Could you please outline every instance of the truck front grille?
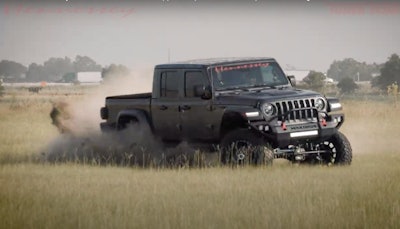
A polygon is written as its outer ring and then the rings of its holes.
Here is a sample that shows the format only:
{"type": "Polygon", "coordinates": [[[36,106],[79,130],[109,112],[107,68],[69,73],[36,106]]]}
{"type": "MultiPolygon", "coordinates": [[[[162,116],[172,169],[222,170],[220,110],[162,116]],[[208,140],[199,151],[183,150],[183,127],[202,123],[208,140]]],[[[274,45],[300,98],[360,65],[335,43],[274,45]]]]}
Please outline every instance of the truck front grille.
{"type": "Polygon", "coordinates": [[[317,120],[317,116],[318,114],[316,110],[314,109],[315,105],[315,100],[314,98],[310,98],[308,99],[300,99],[284,101],[276,102],[275,104],[277,109],[278,115],[278,120],[281,121],[285,118],[285,114],[287,114],[286,118],[285,120],[289,122],[294,121],[292,122],[305,121],[313,121],[317,120]]]}

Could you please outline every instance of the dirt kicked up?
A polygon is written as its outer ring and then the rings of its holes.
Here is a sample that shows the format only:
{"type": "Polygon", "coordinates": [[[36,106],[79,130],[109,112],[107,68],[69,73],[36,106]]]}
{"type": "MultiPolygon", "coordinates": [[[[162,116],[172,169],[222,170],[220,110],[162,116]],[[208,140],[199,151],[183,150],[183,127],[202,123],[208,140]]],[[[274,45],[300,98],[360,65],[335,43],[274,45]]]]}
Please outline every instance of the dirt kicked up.
{"type": "Polygon", "coordinates": [[[53,140],[47,148],[43,160],[50,162],[77,162],[97,164],[112,164],[125,166],[156,167],[196,166],[197,167],[209,166],[217,162],[218,153],[204,153],[191,147],[185,142],[184,142],[173,148],[164,148],[159,141],[151,135],[143,133],[137,126],[132,125],[123,130],[103,133],[99,131],[83,132],[75,131],[76,124],[73,113],[70,108],[69,104],[65,102],[54,103],[50,115],[53,124],[59,132],[60,136],[53,140]]]}

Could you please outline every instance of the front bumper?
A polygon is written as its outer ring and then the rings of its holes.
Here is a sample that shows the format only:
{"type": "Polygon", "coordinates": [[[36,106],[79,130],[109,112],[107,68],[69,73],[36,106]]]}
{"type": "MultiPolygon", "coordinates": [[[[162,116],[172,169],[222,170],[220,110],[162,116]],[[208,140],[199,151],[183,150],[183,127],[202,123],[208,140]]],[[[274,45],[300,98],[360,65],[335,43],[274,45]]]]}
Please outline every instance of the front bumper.
{"type": "Polygon", "coordinates": [[[321,142],[328,139],[335,134],[344,121],[344,114],[336,114],[328,115],[322,112],[315,120],[303,121],[279,121],[276,119],[271,120],[268,122],[264,121],[255,121],[249,122],[250,126],[264,135],[267,141],[275,147],[284,148],[290,145],[296,145],[308,142],[321,142]]]}

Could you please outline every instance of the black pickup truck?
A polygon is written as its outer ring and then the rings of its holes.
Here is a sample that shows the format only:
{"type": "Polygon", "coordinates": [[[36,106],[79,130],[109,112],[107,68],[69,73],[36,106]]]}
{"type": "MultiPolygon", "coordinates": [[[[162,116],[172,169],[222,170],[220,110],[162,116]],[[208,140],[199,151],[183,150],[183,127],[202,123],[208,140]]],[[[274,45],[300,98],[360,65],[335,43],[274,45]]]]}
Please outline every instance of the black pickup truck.
{"type": "Polygon", "coordinates": [[[326,97],[316,92],[294,88],[295,80],[293,76],[286,76],[274,58],[227,58],[225,59],[207,59],[165,64],[155,66],[152,93],[137,94],[107,97],[105,107],[101,108],[101,118],[107,121],[100,124],[102,131],[113,129],[118,130],[126,128],[128,124],[135,124],[166,144],[184,142],[217,147],[221,153],[221,162],[226,163],[239,162],[247,160],[254,164],[271,163],[274,158],[284,158],[294,162],[303,162],[325,164],[350,164],[352,159],[352,149],[346,137],[338,130],[344,121],[344,115],[338,112],[342,109],[339,99],[326,97]]]}

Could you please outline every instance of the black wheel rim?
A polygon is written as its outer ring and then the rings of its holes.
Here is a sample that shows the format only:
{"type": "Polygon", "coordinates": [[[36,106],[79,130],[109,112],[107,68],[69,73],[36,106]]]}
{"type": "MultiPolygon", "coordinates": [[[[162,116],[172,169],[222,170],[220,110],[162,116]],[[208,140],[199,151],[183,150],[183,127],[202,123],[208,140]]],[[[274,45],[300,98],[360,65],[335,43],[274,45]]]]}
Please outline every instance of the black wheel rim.
{"type": "Polygon", "coordinates": [[[335,145],[334,142],[330,141],[325,141],[320,144],[320,145],[322,149],[328,151],[328,152],[321,155],[322,162],[328,164],[334,164],[336,160],[337,154],[337,150],[335,145]]]}
{"type": "Polygon", "coordinates": [[[250,141],[246,140],[238,140],[234,142],[233,142],[228,149],[227,154],[228,152],[228,161],[235,164],[244,165],[248,163],[252,163],[253,157],[254,159],[253,151],[255,151],[253,144],[250,141]]]}

